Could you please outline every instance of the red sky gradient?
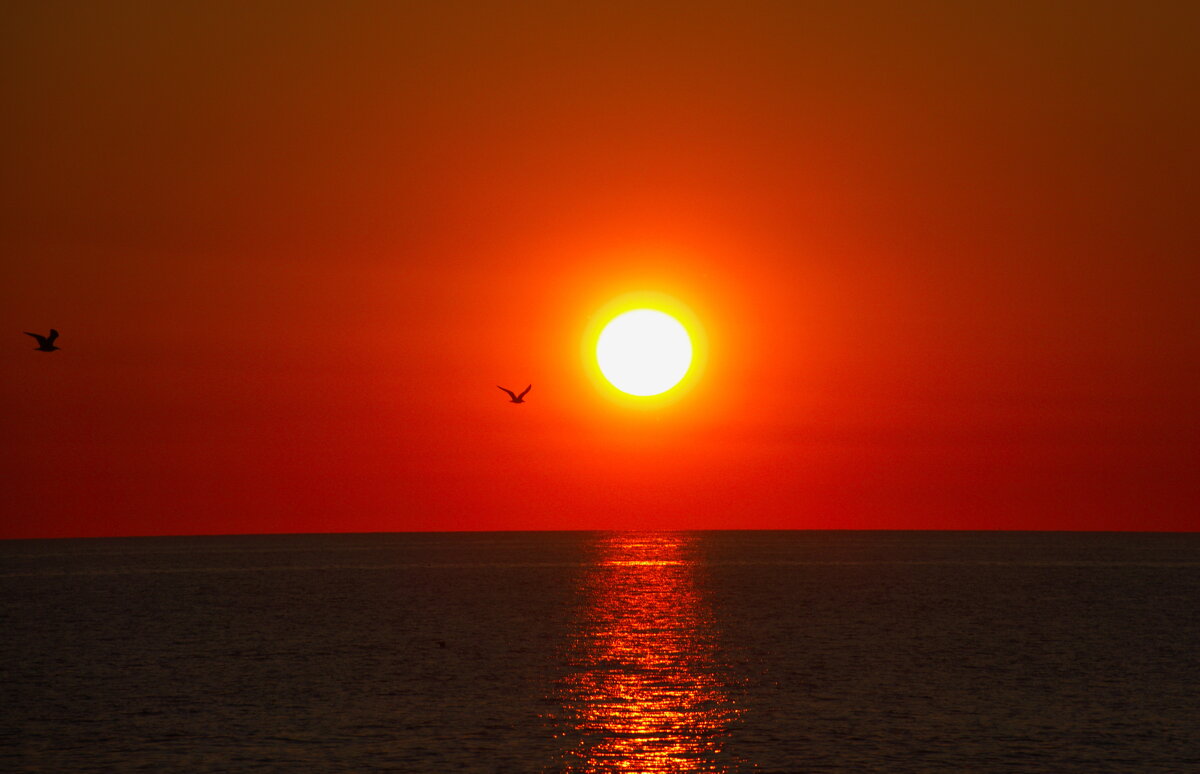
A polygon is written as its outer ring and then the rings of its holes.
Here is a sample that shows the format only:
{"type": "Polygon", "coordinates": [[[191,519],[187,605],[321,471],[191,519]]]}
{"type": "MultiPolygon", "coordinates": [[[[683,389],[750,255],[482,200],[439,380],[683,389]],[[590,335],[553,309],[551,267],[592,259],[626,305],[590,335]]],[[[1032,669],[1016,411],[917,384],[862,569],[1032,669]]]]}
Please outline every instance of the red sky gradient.
{"type": "Polygon", "coordinates": [[[1,537],[285,532],[616,528],[795,528],[1195,530],[1200,519],[1200,101],[1200,5],[1125,3],[104,3],[8,3],[1,13],[0,401],[1,537]],[[683,300],[706,325],[708,369],[687,397],[658,411],[635,411],[598,395],[578,357],[590,316],[615,296],[647,289],[683,300]],[[21,331],[61,330],[61,352],[41,354],[21,331]],[[527,405],[513,407],[495,387],[532,384],[527,405]]]}

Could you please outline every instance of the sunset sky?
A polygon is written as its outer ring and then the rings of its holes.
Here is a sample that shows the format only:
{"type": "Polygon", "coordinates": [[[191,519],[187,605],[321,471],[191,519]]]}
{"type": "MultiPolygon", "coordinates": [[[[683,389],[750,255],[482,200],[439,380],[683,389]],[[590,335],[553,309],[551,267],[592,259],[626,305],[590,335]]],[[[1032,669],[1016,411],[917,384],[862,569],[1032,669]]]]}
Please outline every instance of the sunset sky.
{"type": "Polygon", "coordinates": [[[500,529],[1197,529],[1200,497],[1200,5],[1187,3],[693,2],[7,3],[0,13],[1,194],[0,221],[0,537],[500,529]],[[585,332],[610,300],[640,290],[678,298],[704,326],[708,364],[684,396],[648,410],[599,391],[580,353],[585,332]],[[60,352],[39,353],[24,332],[61,331],[60,352]],[[533,383],[525,405],[513,405],[497,388],[533,383]]]}

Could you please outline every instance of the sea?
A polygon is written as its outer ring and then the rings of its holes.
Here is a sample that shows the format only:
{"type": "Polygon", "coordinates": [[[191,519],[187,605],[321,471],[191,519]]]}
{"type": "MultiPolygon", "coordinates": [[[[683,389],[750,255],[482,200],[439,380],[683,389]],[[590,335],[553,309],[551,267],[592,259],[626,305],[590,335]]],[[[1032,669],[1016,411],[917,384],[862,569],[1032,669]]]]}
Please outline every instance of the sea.
{"type": "Polygon", "coordinates": [[[1200,772],[1200,534],[979,532],[720,531],[712,532],[537,532],[299,535],[0,541],[0,770],[52,772],[1087,772],[1200,772]]]}

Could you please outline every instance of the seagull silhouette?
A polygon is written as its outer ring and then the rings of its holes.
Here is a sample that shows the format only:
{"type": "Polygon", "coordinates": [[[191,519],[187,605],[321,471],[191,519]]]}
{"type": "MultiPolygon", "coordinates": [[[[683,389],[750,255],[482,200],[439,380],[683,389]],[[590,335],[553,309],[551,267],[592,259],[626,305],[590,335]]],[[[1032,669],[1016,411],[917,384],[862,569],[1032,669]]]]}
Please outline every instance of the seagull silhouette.
{"type": "Polygon", "coordinates": [[[25,332],[25,334],[34,337],[38,342],[39,346],[35,348],[36,351],[51,352],[60,349],[53,345],[59,334],[57,330],[51,328],[49,337],[45,337],[35,333],[25,332]]]}
{"type": "Polygon", "coordinates": [[[511,399],[511,403],[519,404],[524,402],[524,397],[530,390],[532,385],[528,385],[519,395],[513,393],[513,391],[498,386],[498,388],[502,390],[509,395],[511,399]]]}

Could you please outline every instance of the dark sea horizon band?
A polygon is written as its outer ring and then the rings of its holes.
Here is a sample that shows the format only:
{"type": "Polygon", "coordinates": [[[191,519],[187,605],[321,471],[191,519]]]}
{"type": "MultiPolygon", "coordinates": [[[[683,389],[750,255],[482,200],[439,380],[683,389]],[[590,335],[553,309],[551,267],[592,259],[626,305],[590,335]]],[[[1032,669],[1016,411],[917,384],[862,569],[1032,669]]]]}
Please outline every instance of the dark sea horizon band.
{"type": "Polygon", "coordinates": [[[9,664],[0,761],[5,770],[119,770],[143,767],[180,770],[631,771],[1182,771],[1197,765],[1200,679],[1191,650],[1200,637],[1194,606],[1200,595],[1200,535],[1155,533],[717,532],[398,533],[19,541],[0,542],[4,663],[9,664]]]}

